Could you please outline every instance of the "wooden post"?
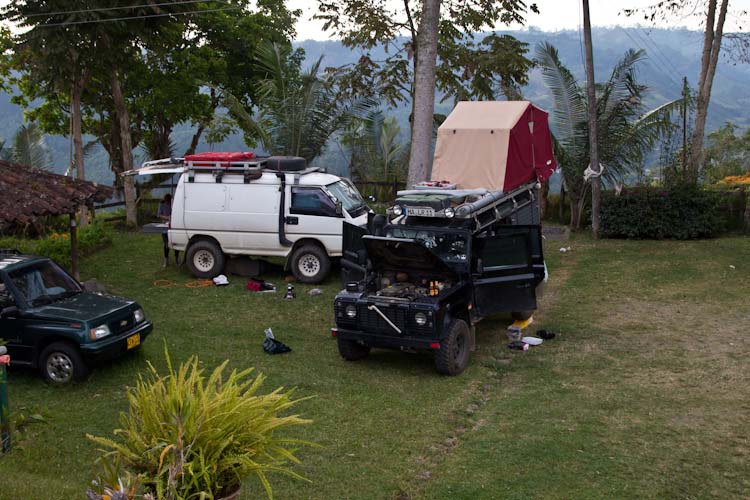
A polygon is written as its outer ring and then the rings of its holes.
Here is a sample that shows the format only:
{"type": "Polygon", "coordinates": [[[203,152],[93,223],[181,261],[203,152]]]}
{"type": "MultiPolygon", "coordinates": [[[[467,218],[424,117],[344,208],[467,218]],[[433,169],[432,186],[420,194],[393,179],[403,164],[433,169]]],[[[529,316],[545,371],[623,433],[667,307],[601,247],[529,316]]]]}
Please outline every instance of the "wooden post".
{"type": "Polygon", "coordinates": [[[78,252],[77,231],[77,227],[76,222],[75,213],[70,213],[70,233],[71,255],[71,272],[73,276],[76,280],[80,279],[78,268],[78,252]]]}

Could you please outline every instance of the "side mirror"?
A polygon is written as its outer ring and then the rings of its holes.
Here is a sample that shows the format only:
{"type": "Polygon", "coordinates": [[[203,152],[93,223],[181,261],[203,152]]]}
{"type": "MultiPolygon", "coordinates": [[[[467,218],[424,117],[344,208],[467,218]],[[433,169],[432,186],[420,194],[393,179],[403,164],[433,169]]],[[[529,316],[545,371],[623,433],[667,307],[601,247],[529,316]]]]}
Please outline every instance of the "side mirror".
{"type": "Polygon", "coordinates": [[[17,306],[14,305],[3,308],[0,312],[0,318],[14,318],[20,315],[20,311],[17,306]]]}
{"type": "Polygon", "coordinates": [[[340,216],[344,215],[343,214],[343,208],[342,203],[341,201],[337,201],[335,210],[337,215],[340,216]]]}

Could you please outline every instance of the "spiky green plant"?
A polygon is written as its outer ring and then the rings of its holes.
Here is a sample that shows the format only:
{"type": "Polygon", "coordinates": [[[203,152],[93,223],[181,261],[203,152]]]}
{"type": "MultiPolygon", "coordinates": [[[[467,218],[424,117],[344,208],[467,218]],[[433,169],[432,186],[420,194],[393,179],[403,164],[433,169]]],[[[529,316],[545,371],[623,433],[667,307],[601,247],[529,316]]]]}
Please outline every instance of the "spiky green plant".
{"type": "Polygon", "coordinates": [[[277,472],[302,480],[307,480],[290,469],[290,465],[299,463],[293,447],[312,443],[280,436],[279,432],[287,428],[312,422],[295,415],[281,415],[301,400],[292,400],[293,390],[277,389],[267,394],[257,394],[265,378],[261,375],[250,377],[253,369],[233,370],[225,377],[227,361],[218,366],[207,378],[195,355],[175,369],[165,348],[168,372],[162,377],[150,363],[147,376],[139,376],[137,386],[128,392],[129,411],[121,414],[120,428],[115,430],[115,439],[87,436],[103,447],[103,459],[119,461],[124,469],[135,474],[146,489],[162,500],[216,499],[236,489],[244,479],[255,474],[271,499],[272,489],[266,474],[277,472]]]}

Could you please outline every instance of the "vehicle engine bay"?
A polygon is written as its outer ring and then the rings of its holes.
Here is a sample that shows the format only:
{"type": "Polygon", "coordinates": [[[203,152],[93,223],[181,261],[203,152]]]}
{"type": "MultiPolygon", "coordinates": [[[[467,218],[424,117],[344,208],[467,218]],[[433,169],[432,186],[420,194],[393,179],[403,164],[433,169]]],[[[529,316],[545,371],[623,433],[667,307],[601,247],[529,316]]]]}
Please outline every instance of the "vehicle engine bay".
{"type": "Polygon", "coordinates": [[[384,271],[378,276],[373,284],[374,291],[369,294],[371,296],[393,299],[398,299],[412,301],[423,298],[430,297],[436,297],[453,287],[455,283],[440,276],[421,274],[423,273],[409,273],[401,271],[384,271]]]}

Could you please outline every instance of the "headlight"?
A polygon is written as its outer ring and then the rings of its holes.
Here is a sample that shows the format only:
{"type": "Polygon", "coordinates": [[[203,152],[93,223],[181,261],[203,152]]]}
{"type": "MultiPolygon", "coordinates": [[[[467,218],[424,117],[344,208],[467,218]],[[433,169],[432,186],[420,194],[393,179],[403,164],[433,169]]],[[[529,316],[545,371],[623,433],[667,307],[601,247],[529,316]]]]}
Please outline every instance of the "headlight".
{"type": "Polygon", "coordinates": [[[455,216],[455,210],[451,207],[449,207],[444,209],[444,213],[445,217],[451,218],[455,216]]]}
{"type": "Polygon", "coordinates": [[[424,326],[427,322],[427,317],[424,313],[420,312],[416,313],[414,318],[417,325],[420,326],[424,326]]]}
{"type": "Polygon", "coordinates": [[[140,323],[145,320],[145,314],[142,308],[140,308],[134,311],[134,317],[135,323],[140,323]]]}
{"type": "Polygon", "coordinates": [[[402,207],[398,205],[395,205],[392,209],[392,213],[397,216],[398,216],[402,215],[403,211],[402,207]]]}
{"type": "Polygon", "coordinates": [[[94,328],[90,329],[90,340],[98,340],[111,334],[110,330],[106,324],[101,325],[94,328]]]}
{"type": "Polygon", "coordinates": [[[356,317],[357,313],[356,307],[353,305],[349,305],[345,307],[345,312],[348,318],[353,319],[356,317]]]}

